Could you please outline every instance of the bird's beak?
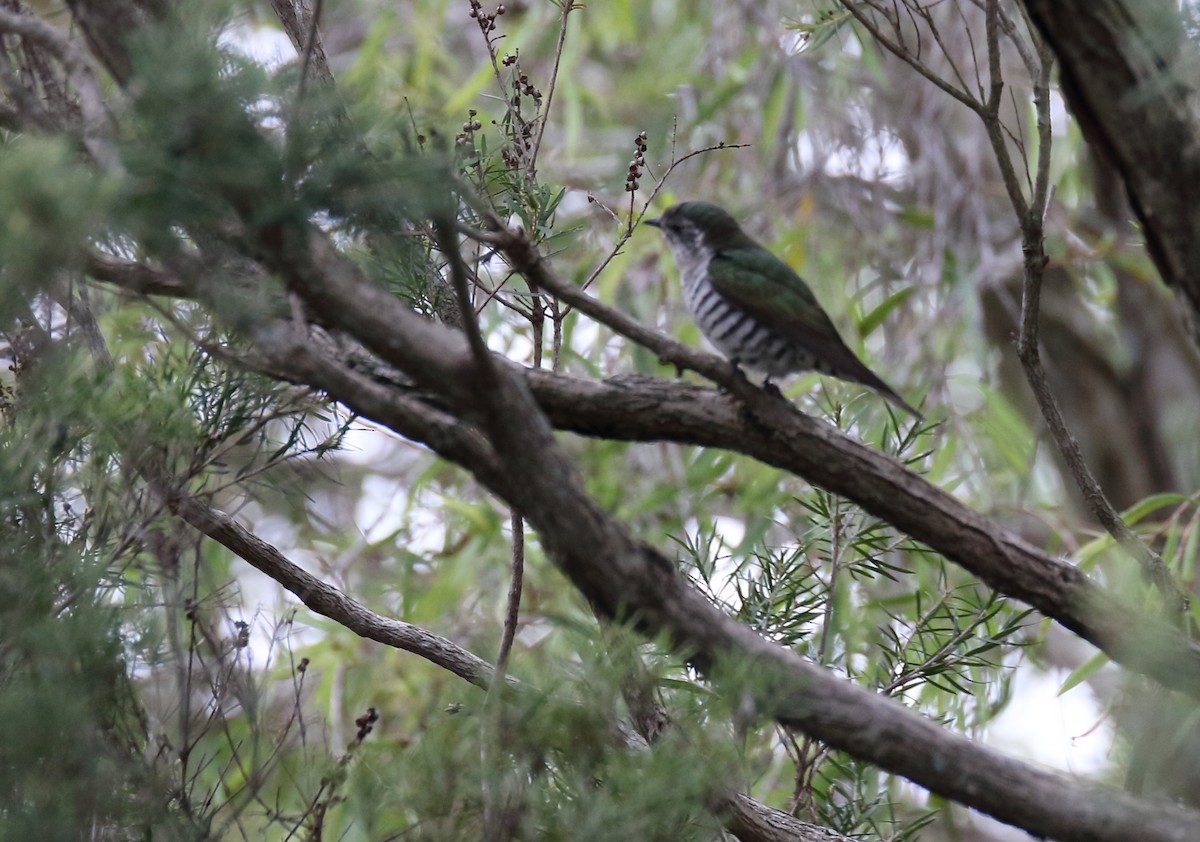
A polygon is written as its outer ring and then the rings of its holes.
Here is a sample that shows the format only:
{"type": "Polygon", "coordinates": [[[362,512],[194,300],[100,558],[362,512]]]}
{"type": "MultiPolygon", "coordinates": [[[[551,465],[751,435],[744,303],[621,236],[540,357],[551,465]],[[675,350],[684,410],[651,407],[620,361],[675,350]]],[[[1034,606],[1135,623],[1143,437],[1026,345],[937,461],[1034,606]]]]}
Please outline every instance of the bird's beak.
{"type": "Polygon", "coordinates": [[[657,228],[661,227],[661,218],[652,218],[644,220],[644,224],[657,228]]]}

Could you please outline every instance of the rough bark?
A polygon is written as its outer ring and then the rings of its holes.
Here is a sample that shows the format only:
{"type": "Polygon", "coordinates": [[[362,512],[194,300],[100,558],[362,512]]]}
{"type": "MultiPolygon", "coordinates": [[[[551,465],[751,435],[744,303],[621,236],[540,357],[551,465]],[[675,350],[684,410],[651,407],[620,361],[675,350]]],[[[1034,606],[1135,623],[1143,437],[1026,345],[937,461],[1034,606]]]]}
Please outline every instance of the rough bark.
{"type": "Polygon", "coordinates": [[[1198,58],[1195,46],[1186,41],[1176,4],[1161,0],[1021,0],[1030,17],[1059,60],[1063,92],[1087,139],[1122,176],[1134,212],[1141,224],[1151,256],[1162,277],[1180,299],[1194,341],[1200,342],[1200,239],[1194,235],[1200,226],[1200,120],[1197,115],[1195,89],[1191,83],[1198,58]]]}

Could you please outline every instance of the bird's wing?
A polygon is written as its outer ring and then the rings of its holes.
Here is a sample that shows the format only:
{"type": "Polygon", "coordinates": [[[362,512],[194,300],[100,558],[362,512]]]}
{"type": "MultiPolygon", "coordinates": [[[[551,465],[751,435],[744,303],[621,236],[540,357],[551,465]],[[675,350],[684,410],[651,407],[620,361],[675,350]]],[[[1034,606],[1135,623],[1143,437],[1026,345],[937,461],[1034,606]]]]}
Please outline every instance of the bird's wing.
{"type": "Polygon", "coordinates": [[[715,290],[733,305],[745,311],[753,318],[806,350],[820,362],[816,370],[860,383],[874,389],[918,418],[923,417],[855,356],[852,350],[844,343],[828,315],[821,307],[809,287],[790,266],[761,247],[729,249],[715,254],[708,265],[709,278],[715,290]]]}
{"type": "Polygon", "coordinates": [[[787,264],[763,248],[727,250],[714,255],[708,266],[709,278],[715,290],[731,304],[743,310],[763,324],[835,366],[848,359],[851,370],[858,361],[844,343],[833,324],[806,283],[787,264]]]}

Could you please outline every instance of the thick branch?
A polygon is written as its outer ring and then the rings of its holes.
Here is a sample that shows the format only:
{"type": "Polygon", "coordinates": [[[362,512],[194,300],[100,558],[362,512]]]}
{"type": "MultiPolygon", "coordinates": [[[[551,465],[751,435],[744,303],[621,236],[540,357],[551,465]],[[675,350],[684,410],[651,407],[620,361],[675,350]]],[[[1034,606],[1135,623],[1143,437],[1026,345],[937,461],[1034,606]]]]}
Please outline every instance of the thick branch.
{"type": "Polygon", "coordinates": [[[1193,337],[1200,344],[1200,213],[1195,187],[1200,183],[1200,122],[1191,83],[1197,59],[1195,47],[1184,39],[1176,3],[1165,0],[1022,0],[1029,16],[1059,59],[1063,91],[1087,139],[1121,174],[1145,236],[1151,256],[1162,277],[1185,304],[1193,337]]]}
{"type": "MultiPolygon", "coordinates": [[[[200,532],[217,541],[295,594],[312,610],[339,623],[360,636],[419,655],[485,690],[495,678],[494,668],[452,642],[414,626],[376,614],[300,568],[224,514],[179,490],[170,490],[164,482],[156,485],[170,508],[200,532]]],[[[239,358],[241,365],[293,382],[310,382],[332,392],[357,394],[359,405],[380,416],[406,417],[403,427],[447,454],[454,452],[456,461],[473,464],[487,474],[491,470],[493,457],[472,431],[448,417],[333,361],[333,346],[312,333],[300,342],[291,326],[278,323],[261,335],[265,358],[239,358]]],[[[786,839],[804,842],[836,842],[847,838],[825,828],[808,824],[736,792],[724,793],[713,806],[734,835],[744,842],[775,842],[786,839]]],[[[519,682],[506,676],[508,686],[519,687],[519,682]]]]}
{"type": "MultiPolygon", "coordinates": [[[[560,279],[524,238],[501,231],[496,239],[514,267],[538,286],[678,366],[692,368],[717,382],[752,411],[758,424],[746,424],[736,403],[726,402],[728,424],[709,426],[709,432],[741,426],[736,435],[716,441],[701,430],[693,431],[707,440],[694,442],[742,451],[770,464],[777,465],[856,502],[956,562],[1002,593],[1021,599],[1106,651],[1116,660],[1155,677],[1159,681],[1200,698],[1200,648],[1153,618],[1131,624],[1130,617],[1142,613],[1115,600],[1073,566],[1035,550],[889,458],[861,445],[732,375],[724,364],[640,324],[560,279]],[[744,444],[757,440],[759,445],[751,449],[744,444]],[[1174,654],[1162,657],[1167,647],[1174,654]]],[[[647,417],[644,412],[628,414],[631,421],[647,417]]]]}
{"type": "MultiPolygon", "coordinates": [[[[522,471],[508,455],[504,473],[511,479],[504,498],[527,514],[552,559],[602,613],[629,618],[647,633],[668,633],[693,662],[717,675],[722,664],[752,665],[742,673],[755,676],[752,686],[729,680],[727,692],[754,697],[760,712],[939,793],[1035,833],[1061,839],[1116,840],[1190,840],[1200,833],[1200,816],[1174,806],[1145,802],[1115,791],[1084,784],[1004,756],[948,732],[893,701],[854,686],[770,642],[731,619],[685,583],[670,564],[653,549],[633,540],[621,525],[602,513],[580,489],[557,449],[538,424],[536,446],[518,455],[529,467],[522,471]]],[[[389,417],[384,406],[373,416],[352,389],[332,394],[352,409],[411,436],[406,419],[389,417]]],[[[721,399],[736,416],[737,405],[721,399]]]]}
{"type": "Polygon", "coordinates": [[[153,9],[156,14],[166,10],[165,4],[153,0],[141,4],[128,0],[66,0],[75,23],[83,33],[92,52],[117,82],[123,86],[129,83],[133,70],[131,60],[127,47],[128,38],[146,23],[145,9],[153,9]]]}
{"type": "MultiPolygon", "coordinates": [[[[666,633],[700,668],[752,664],[753,687],[729,680],[728,692],[751,694],[762,713],[941,794],[1036,833],[1064,839],[1123,840],[1135,835],[1144,840],[1190,840],[1200,833],[1200,816],[1077,782],[986,750],[906,710],[902,705],[859,688],[767,641],[721,612],[689,585],[657,550],[633,539],[624,526],[607,515],[590,496],[524,384],[507,366],[498,367],[493,395],[468,396],[450,383],[432,387],[470,412],[486,406],[492,413],[482,423],[501,468],[499,476],[487,466],[474,473],[510,505],[519,509],[537,529],[548,555],[603,615],[629,619],[647,633],[666,633]]],[[[421,330],[420,319],[395,298],[374,296],[372,287],[344,265],[330,265],[323,279],[287,261],[296,255],[286,246],[274,255],[293,289],[313,307],[337,302],[336,321],[358,338],[406,363],[405,372],[429,382],[432,369],[465,370],[474,363],[464,338],[426,324],[436,335],[437,348],[416,346],[408,332],[421,330]]],[[[769,436],[788,434],[784,418],[805,418],[789,406],[764,394],[748,409],[761,416],[769,436]]],[[[370,411],[355,389],[339,389],[330,396],[405,435],[414,436],[411,417],[370,411]]],[[[985,530],[975,541],[989,543],[994,537],[985,530]]],[[[890,473],[904,474],[899,464],[891,463],[890,473]]],[[[805,419],[815,432],[824,425],[805,419]]]]}
{"type": "Polygon", "coordinates": [[[491,665],[449,640],[412,624],[380,615],[291,562],[275,547],[262,540],[221,511],[212,508],[185,492],[162,483],[155,483],[156,490],[173,512],[203,534],[216,541],[290,591],[315,613],[332,619],[358,635],[417,655],[486,690],[494,676],[491,665]]]}
{"type": "MultiPolygon", "coordinates": [[[[1036,549],[896,462],[734,376],[726,362],[646,327],[559,279],[544,260],[522,267],[544,289],[680,367],[696,370],[720,383],[734,398],[697,386],[656,378],[621,378],[605,382],[562,377],[545,372],[524,373],[541,408],[558,428],[594,436],[639,441],[665,441],[719,447],[749,455],[850,499],[955,562],[998,591],[1033,606],[1109,654],[1117,662],[1200,699],[1200,648],[1167,624],[1112,596],[1068,562],[1036,549]]],[[[319,310],[334,322],[342,318],[365,343],[370,337],[375,351],[433,393],[456,395],[460,380],[457,360],[471,361],[465,337],[423,320],[383,290],[349,277],[355,271],[322,244],[318,249],[332,282],[315,286],[319,310]],[[349,299],[360,300],[362,317],[356,325],[338,304],[349,299]],[[347,287],[333,280],[345,274],[347,287]]],[[[354,408],[468,467],[494,489],[506,479],[500,464],[486,459],[478,436],[446,414],[440,427],[419,422],[418,400],[358,373],[354,408]]],[[[328,366],[331,354],[300,355],[310,340],[279,329],[259,335],[263,348],[284,341],[277,351],[280,368],[294,372],[301,359],[328,366]]],[[[342,398],[331,372],[309,368],[292,375],[342,398]]]]}
{"type": "Polygon", "coordinates": [[[84,268],[88,275],[132,293],[143,295],[161,295],[182,298],[190,298],[195,296],[191,286],[175,274],[93,250],[84,253],[84,268]]]}
{"type": "Polygon", "coordinates": [[[671,441],[734,450],[785,470],[851,500],[939,552],[1002,593],[1024,601],[1107,652],[1115,660],[1170,687],[1200,699],[1200,648],[1170,625],[1109,594],[1069,562],[1040,551],[888,457],[781,402],[768,400],[755,403],[749,417],[740,401],[699,386],[651,377],[624,377],[602,382],[562,377],[532,370],[527,376],[540,405],[557,427],[592,436],[640,441],[671,441]]]}
{"type": "Polygon", "coordinates": [[[66,34],[36,17],[0,8],[0,33],[6,32],[16,34],[43,50],[60,62],[77,96],[81,125],[83,143],[96,162],[105,169],[117,166],[117,156],[111,142],[111,128],[101,88],[89,58],[71,43],[66,34]]]}
{"type": "Polygon", "coordinates": [[[723,820],[727,829],[741,842],[849,842],[849,838],[828,828],[820,827],[800,820],[785,812],[767,807],[742,794],[728,794],[713,807],[723,820]]]}

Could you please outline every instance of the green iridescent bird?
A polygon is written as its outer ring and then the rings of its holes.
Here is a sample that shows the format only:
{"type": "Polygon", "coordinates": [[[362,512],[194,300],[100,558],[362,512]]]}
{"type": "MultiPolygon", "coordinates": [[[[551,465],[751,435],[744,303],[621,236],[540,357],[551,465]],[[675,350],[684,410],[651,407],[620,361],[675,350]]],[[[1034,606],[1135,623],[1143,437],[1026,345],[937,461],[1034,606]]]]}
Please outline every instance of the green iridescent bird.
{"type": "Polygon", "coordinates": [[[746,234],[725,210],[709,202],[691,201],[672,206],[659,217],[646,223],[662,230],[680,269],[685,304],[706,337],[730,360],[771,377],[811,370],[867,386],[920,420],[923,416],[869,369],[848,348],[807,284],[793,269],[746,234]]]}

